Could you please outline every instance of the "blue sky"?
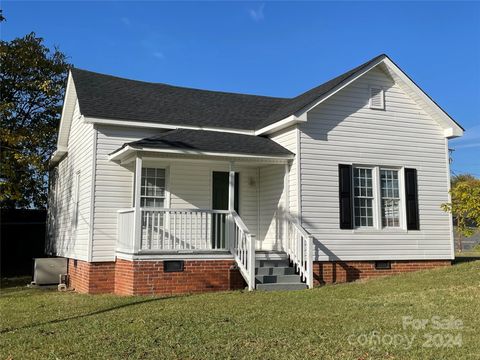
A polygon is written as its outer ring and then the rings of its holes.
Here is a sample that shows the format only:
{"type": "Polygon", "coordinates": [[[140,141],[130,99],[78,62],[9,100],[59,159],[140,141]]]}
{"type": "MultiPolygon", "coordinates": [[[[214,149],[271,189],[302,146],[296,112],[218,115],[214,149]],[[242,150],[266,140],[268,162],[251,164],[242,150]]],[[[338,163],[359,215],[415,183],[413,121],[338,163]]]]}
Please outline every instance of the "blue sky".
{"type": "Polygon", "coordinates": [[[34,31],[50,46],[56,45],[69,56],[72,63],[78,67],[130,78],[208,89],[288,97],[297,95],[381,53],[386,53],[434,99],[467,130],[465,137],[451,141],[450,146],[455,149],[452,167],[455,173],[470,172],[480,177],[480,3],[474,2],[177,2],[128,2],[124,1],[80,2],[64,1],[44,2],[4,1],[2,5],[7,22],[2,24],[1,37],[7,40],[34,31]]]}

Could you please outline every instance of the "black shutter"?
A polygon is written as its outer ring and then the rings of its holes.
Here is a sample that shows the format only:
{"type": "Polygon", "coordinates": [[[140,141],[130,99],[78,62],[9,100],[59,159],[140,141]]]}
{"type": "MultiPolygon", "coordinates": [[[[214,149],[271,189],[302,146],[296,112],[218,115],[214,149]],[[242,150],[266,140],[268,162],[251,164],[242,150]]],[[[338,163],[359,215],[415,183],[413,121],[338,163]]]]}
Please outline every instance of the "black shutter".
{"type": "Polygon", "coordinates": [[[419,222],[418,201],[417,178],[417,173],[416,169],[409,168],[405,168],[405,185],[406,205],[407,227],[408,230],[420,230],[419,222]]]}
{"type": "Polygon", "coordinates": [[[339,194],[340,216],[340,229],[353,229],[353,219],[352,196],[352,165],[347,165],[339,164],[339,194]]]}

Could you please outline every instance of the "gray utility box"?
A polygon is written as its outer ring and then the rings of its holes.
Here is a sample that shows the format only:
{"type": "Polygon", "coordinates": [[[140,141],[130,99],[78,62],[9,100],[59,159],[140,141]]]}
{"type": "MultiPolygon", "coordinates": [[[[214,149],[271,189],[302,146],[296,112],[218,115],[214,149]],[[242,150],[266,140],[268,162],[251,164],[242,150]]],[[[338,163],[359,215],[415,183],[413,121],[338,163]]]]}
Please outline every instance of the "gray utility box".
{"type": "Polygon", "coordinates": [[[34,258],[34,277],[33,282],[37,285],[42,285],[59,284],[59,276],[62,274],[67,274],[67,258],[34,258]]]}

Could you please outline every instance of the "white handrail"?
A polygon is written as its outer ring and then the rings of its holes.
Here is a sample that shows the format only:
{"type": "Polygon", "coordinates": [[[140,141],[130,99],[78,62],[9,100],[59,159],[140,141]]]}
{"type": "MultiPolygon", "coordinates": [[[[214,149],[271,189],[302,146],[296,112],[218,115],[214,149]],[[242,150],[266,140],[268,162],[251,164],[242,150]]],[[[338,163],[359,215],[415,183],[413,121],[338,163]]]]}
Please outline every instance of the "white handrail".
{"type": "Polygon", "coordinates": [[[309,234],[298,222],[296,219],[287,214],[288,237],[287,242],[287,254],[302,278],[306,283],[309,288],[313,288],[313,236],[309,234]]]}
{"type": "Polygon", "coordinates": [[[232,253],[242,275],[247,283],[249,291],[254,290],[255,288],[255,235],[251,234],[239,215],[234,210],[231,213],[232,238],[230,244],[232,253]]]}

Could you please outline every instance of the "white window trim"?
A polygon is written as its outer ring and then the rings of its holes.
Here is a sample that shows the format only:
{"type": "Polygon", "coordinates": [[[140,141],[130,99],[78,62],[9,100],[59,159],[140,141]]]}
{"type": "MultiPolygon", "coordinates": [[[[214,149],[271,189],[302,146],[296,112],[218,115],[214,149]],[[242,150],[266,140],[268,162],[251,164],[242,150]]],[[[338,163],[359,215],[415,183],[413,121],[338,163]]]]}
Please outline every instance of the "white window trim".
{"type": "Polygon", "coordinates": [[[354,189],[354,170],[352,173],[352,206],[354,226],[353,233],[376,233],[380,232],[385,233],[392,232],[399,233],[407,233],[406,219],[405,198],[404,171],[404,167],[387,166],[377,165],[372,165],[352,164],[353,169],[357,168],[372,169],[373,202],[373,226],[370,227],[366,226],[355,227],[355,208],[354,204],[355,200],[354,189]],[[380,178],[380,169],[389,170],[394,170],[398,171],[399,193],[400,198],[399,201],[400,227],[382,227],[381,197],[380,178]]]}
{"type": "Polygon", "coordinates": [[[370,109],[379,110],[385,110],[385,91],[383,87],[381,86],[369,86],[369,107],[370,109]],[[381,92],[381,106],[374,106],[372,103],[372,89],[379,89],[381,92]]]}
{"type": "Polygon", "coordinates": [[[377,199],[377,192],[376,194],[377,185],[376,178],[377,180],[376,171],[376,167],[367,165],[353,165],[352,177],[351,182],[352,180],[352,190],[353,188],[352,197],[352,201],[353,221],[355,230],[363,231],[367,230],[378,229],[378,225],[377,222],[378,216],[376,203],[377,199]],[[354,182],[355,174],[355,169],[368,169],[372,170],[372,206],[373,226],[355,226],[355,189],[354,182]]]}
{"type": "MultiPolygon", "coordinates": [[[[163,196],[164,202],[164,208],[170,208],[171,204],[170,185],[170,166],[162,165],[147,164],[143,164],[142,169],[142,170],[148,168],[163,169],[165,172],[165,181],[164,198],[163,196]]],[[[151,196],[144,196],[140,195],[140,204],[143,197],[153,197],[151,196]]],[[[146,208],[142,206],[141,206],[141,208],[146,208]]],[[[140,183],[140,187],[142,186],[140,183]]],[[[141,191],[140,189],[140,193],[141,195],[141,191]]],[[[159,198],[161,197],[157,197],[155,198],[159,198]]],[[[135,201],[134,199],[133,204],[135,201]]],[[[140,178],[142,178],[141,175],[140,178]]]]}

